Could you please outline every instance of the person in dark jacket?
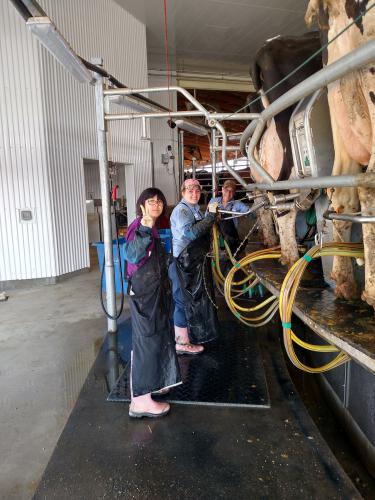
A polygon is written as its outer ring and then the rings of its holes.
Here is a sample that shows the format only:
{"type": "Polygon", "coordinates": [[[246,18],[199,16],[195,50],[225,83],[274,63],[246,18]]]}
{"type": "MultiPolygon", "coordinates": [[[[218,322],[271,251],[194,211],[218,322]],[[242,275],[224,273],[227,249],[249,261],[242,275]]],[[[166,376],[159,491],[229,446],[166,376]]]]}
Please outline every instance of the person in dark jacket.
{"type": "Polygon", "coordinates": [[[199,181],[195,179],[186,179],[181,188],[182,199],[174,209],[171,215],[172,244],[173,248],[173,260],[169,268],[169,275],[172,281],[173,295],[175,305],[174,314],[176,348],[177,354],[200,354],[205,349],[201,344],[208,342],[216,338],[218,329],[215,297],[210,264],[210,259],[206,257],[210,247],[210,233],[216,217],[217,203],[209,204],[207,217],[202,214],[198,203],[201,193],[201,187],[199,181]]]}
{"type": "MultiPolygon", "coordinates": [[[[229,179],[224,182],[222,189],[222,195],[220,196],[211,198],[209,204],[216,202],[218,203],[218,208],[230,211],[245,213],[249,211],[249,206],[238,200],[234,199],[236,188],[236,183],[233,179],[229,179]]],[[[230,214],[221,214],[221,219],[219,225],[220,230],[224,238],[228,244],[232,253],[236,251],[241,241],[238,232],[239,218],[230,219],[230,214]]]]}
{"type": "Polygon", "coordinates": [[[127,262],[127,273],[130,284],[130,301],[132,328],[131,393],[131,403],[129,409],[129,416],[135,418],[164,416],[170,411],[169,403],[160,403],[153,400],[151,396],[153,392],[164,392],[169,388],[181,383],[180,373],[175,348],[173,329],[171,321],[172,311],[172,299],[170,283],[168,276],[166,258],[156,227],[158,219],[166,212],[166,201],[162,192],[155,188],[149,188],[142,192],[137,202],[137,217],[128,229],[125,247],[125,258],[127,262]]]}

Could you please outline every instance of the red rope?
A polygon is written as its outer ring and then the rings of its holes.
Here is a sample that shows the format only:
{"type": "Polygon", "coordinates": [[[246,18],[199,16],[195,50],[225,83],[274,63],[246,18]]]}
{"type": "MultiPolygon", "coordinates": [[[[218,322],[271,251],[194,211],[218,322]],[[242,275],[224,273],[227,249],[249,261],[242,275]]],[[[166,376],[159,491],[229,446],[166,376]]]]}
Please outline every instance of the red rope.
{"type": "Polygon", "coordinates": [[[171,110],[171,94],[169,90],[170,86],[170,71],[169,62],[168,41],[168,30],[167,9],[167,0],[163,0],[164,6],[164,22],[165,44],[166,66],[167,78],[168,96],[169,110],[171,110]]]}

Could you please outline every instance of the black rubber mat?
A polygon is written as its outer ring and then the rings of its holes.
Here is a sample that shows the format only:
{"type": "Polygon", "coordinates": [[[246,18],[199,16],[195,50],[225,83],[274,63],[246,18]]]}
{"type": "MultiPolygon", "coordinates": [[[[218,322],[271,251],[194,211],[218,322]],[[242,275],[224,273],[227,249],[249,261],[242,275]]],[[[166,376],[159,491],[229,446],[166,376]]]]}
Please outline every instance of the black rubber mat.
{"type": "MultiPolygon", "coordinates": [[[[163,397],[165,400],[176,403],[196,405],[213,405],[269,408],[270,404],[264,370],[255,331],[244,327],[235,321],[225,321],[220,323],[220,336],[218,341],[206,345],[205,354],[194,356],[183,355],[179,357],[179,361],[183,384],[172,389],[168,395],[163,397]]],[[[108,401],[116,401],[125,402],[130,400],[129,385],[129,363],[108,397],[108,401]]],[[[123,359],[129,360],[128,350],[130,346],[129,337],[131,333],[130,321],[128,320],[120,326],[119,348],[123,359]]]]}
{"type": "MultiPolygon", "coordinates": [[[[271,325],[257,333],[261,349],[272,405],[268,411],[251,411],[247,408],[211,406],[173,405],[170,415],[161,419],[128,419],[128,404],[110,404],[105,400],[107,393],[104,379],[107,369],[105,348],[101,351],[83,387],[78,400],[63,431],[34,496],[34,500],[71,500],[104,499],[144,500],[159,499],[167,500],[246,499],[323,499],[337,500],[361,498],[321,437],[302,404],[286,370],[275,325],[271,325]]],[[[230,334],[246,335],[232,322],[230,334]]]]}

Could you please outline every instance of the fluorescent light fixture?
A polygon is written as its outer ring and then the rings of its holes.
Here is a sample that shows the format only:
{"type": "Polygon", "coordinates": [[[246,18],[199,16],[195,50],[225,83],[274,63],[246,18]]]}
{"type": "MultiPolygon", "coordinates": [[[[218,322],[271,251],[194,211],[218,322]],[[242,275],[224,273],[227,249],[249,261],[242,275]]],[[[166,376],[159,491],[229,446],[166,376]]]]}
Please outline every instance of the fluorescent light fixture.
{"type": "Polygon", "coordinates": [[[185,131],[198,135],[203,136],[207,135],[207,129],[193,122],[180,119],[174,121],[177,127],[185,131]]]}
{"type": "Polygon", "coordinates": [[[80,83],[91,83],[93,77],[90,71],[85,66],[52,22],[49,17],[31,17],[26,23],[31,32],[38,38],[40,42],[80,83]]]}
{"type": "Polygon", "coordinates": [[[152,105],[133,96],[124,96],[121,95],[117,96],[108,96],[111,103],[118,104],[116,105],[124,106],[136,112],[143,113],[156,113],[164,110],[152,105]]]}

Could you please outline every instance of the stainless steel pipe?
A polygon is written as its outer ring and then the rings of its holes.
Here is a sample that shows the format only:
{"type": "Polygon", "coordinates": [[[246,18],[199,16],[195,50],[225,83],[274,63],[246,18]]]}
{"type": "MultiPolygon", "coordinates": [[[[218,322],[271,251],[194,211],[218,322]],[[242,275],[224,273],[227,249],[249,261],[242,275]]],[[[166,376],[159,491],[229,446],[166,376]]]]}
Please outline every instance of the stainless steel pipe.
{"type": "Polygon", "coordinates": [[[300,179],[291,179],[283,181],[275,181],[271,184],[267,183],[259,183],[249,184],[246,186],[246,190],[253,191],[257,189],[262,190],[267,190],[272,191],[276,190],[303,189],[336,188],[334,187],[362,187],[375,188],[375,173],[360,173],[362,174],[338,176],[312,177],[308,177],[300,179]]]}
{"type": "MultiPolygon", "coordinates": [[[[100,184],[102,204],[102,215],[105,267],[106,289],[106,309],[110,316],[116,317],[116,301],[115,278],[113,256],[111,211],[109,173],[106,129],[103,87],[103,77],[97,73],[95,75],[96,80],[95,87],[97,127],[100,184]]],[[[114,319],[107,318],[108,340],[109,349],[108,353],[110,369],[109,370],[109,384],[111,388],[114,386],[119,374],[117,354],[117,321],[114,319]]]]}
{"type": "Polygon", "coordinates": [[[359,213],[349,214],[339,214],[335,212],[325,212],[323,215],[324,219],[330,220],[349,221],[347,222],[358,223],[375,223],[375,216],[364,216],[359,213]]]}
{"type": "Polygon", "coordinates": [[[210,120],[209,125],[216,128],[221,134],[222,138],[222,162],[223,164],[234,178],[245,188],[247,188],[247,184],[245,180],[228,164],[226,156],[227,140],[226,132],[224,128],[221,123],[215,120],[210,120]]]}

